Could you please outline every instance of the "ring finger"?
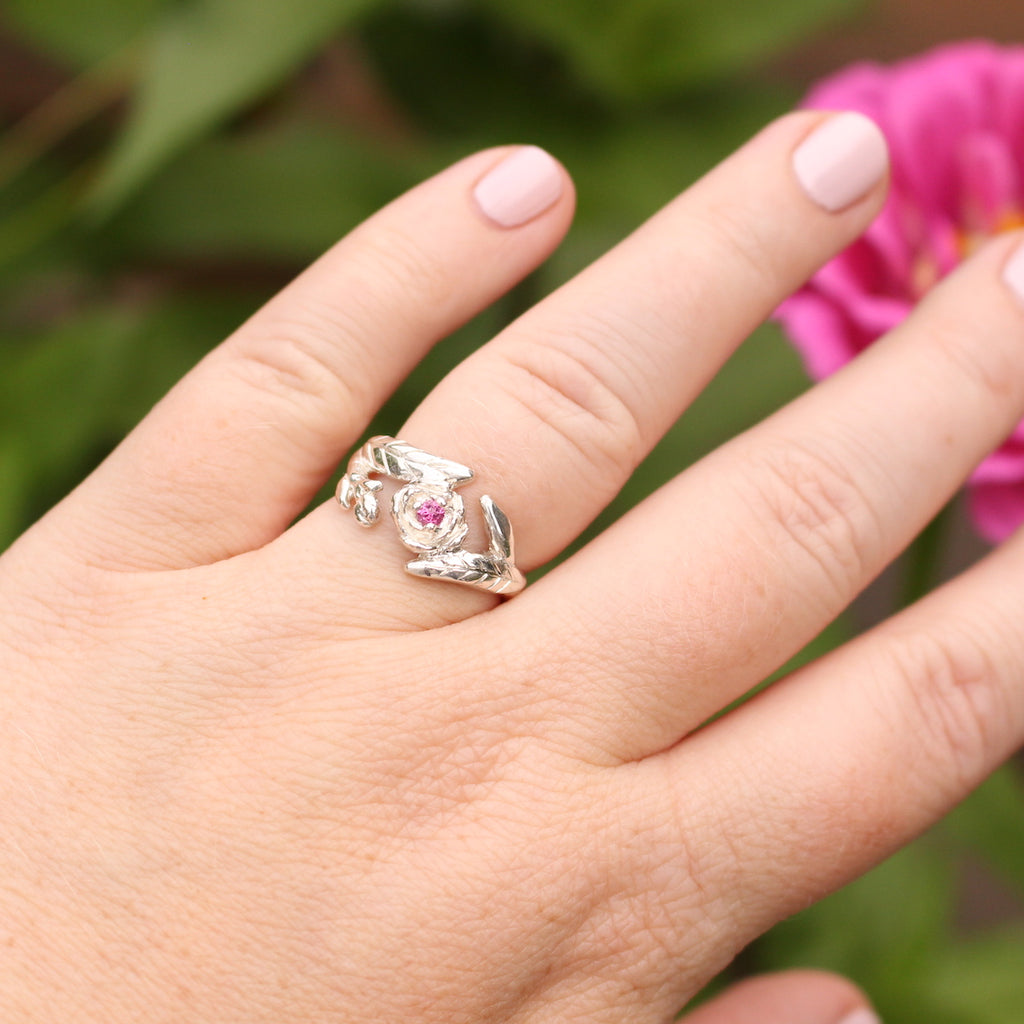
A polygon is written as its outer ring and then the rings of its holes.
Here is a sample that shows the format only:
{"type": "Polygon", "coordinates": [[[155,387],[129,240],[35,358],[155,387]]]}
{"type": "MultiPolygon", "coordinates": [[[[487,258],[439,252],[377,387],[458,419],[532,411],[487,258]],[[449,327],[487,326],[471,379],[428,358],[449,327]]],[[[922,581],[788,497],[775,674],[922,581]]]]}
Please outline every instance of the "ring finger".
{"type": "MultiPolygon", "coordinates": [[[[643,457],[743,339],[816,268],[855,238],[878,210],[884,196],[885,144],[877,128],[861,116],[799,113],[776,122],[590,268],[533,309],[449,375],[422,404],[400,433],[411,444],[473,468],[477,478],[462,490],[469,509],[481,493],[491,493],[514,525],[520,566],[528,572],[560,551],[610,500],[643,457]]],[[[354,578],[368,578],[407,614],[409,594],[422,595],[421,626],[464,617],[494,598],[454,588],[442,589],[404,576],[396,539],[387,530],[361,536],[354,522],[340,524],[335,506],[320,508],[283,541],[322,560],[325,543],[341,548],[354,578]]],[[[465,544],[487,547],[479,533],[465,544]]]]}

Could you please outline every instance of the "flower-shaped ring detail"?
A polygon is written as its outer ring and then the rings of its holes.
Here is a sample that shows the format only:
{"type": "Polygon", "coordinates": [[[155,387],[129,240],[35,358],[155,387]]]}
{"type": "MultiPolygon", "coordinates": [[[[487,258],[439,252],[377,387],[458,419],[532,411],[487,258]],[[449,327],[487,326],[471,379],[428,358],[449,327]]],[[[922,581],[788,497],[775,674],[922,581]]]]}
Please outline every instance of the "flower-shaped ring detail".
{"type": "Polygon", "coordinates": [[[337,489],[337,499],[343,508],[353,510],[359,524],[368,527],[379,521],[382,481],[375,477],[387,477],[405,484],[393,495],[391,512],[402,543],[420,556],[407,563],[406,570],[414,576],[458,583],[510,597],[525,586],[525,578],[515,565],[512,529],[507,517],[488,495],[479,499],[490,542],[487,553],[468,552],[460,546],[468,531],[463,500],[455,489],[473,478],[473,472],[466,466],[423,451],[403,441],[387,436],[373,436],[351,459],[337,489]]]}

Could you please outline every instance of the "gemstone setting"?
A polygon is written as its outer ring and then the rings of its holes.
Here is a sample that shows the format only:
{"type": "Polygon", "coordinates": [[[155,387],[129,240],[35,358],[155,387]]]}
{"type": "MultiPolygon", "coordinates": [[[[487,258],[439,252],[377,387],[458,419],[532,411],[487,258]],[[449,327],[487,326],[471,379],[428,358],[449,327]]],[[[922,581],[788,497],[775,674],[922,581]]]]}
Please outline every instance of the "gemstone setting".
{"type": "Polygon", "coordinates": [[[424,526],[439,527],[443,521],[447,511],[444,505],[432,498],[426,498],[415,506],[415,514],[418,521],[424,526]]]}
{"type": "Polygon", "coordinates": [[[450,550],[459,545],[469,530],[465,521],[463,500],[460,495],[448,489],[417,482],[402,488],[395,494],[392,503],[392,515],[403,543],[412,550],[420,552],[450,550]]]}

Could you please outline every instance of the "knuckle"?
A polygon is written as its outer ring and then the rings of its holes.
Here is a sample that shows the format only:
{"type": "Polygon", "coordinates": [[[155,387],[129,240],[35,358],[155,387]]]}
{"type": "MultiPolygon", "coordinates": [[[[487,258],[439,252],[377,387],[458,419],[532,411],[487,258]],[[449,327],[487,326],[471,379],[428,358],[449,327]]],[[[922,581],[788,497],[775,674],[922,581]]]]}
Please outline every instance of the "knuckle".
{"type": "Polygon", "coordinates": [[[846,469],[842,458],[789,440],[770,447],[761,446],[757,454],[757,469],[747,477],[758,493],[753,507],[767,510],[766,526],[769,532],[781,535],[784,545],[796,548],[811,559],[834,592],[845,604],[852,590],[865,575],[872,551],[877,550],[880,529],[872,513],[872,506],[852,473],[846,469]]]}
{"type": "Polygon", "coordinates": [[[637,411],[638,403],[632,400],[631,369],[608,354],[607,335],[614,333],[621,339],[614,326],[596,320],[590,324],[573,326],[572,333],[561,334],[557,340],[535,339],[526,342],[518,341],[503,354],[498,377],[502,390],[600,473],[614,471],[616,480],[623,470],[631,470],[640,460],[645,450],[645,432],[637,411]]]}
{"type": "MultiPolygon", "coordinates": [[[[592,945],[607,952],[616,948],[630,952],[631,963],[646,973],[659,974],[671,963],[704,962],[722,952],[720,921],[729,915],[730,895],[740,884],[749,849],[739,850],[735,825],[719,819],[708,796],[693,794],[681,799],[666,800],[639,787],[628,810],[621,811],[611,828],[616,854],[590,924],[592,945]]],[[[645,771],[670,772],[666,758],[658,762],[649,762],[645,771]]],[[[656,785],[655,793],[665,793],[656,785]]]]}
{"type": "Polygon", "coordinates": [[[734,282],[742,279],[753,282],[754,292],[774,295],[778,290],[777,274],[774,268],[779,264],[780,239],[767,237],[765,226],[773,222],[760,211],[753,211],[749,207],[719,201],[713,205],[707,215],[707,225],[701,236],[709,239],[709,244],[722,250],[722,255],[714,260],[717,265],[733,267],[742,272],[729,278],[734,282]]]}
{"type": "Polygon", "coordinates": [[[890,650],[890,663],[900,684],[897,692],[905,695],[910,705],[909,711],[926,745],[927,763],[942,765],[944,775],[952,774],[952,782],[958,795],[974,785],[991,766],[992,756],[1003,748],[1000,739],[1011,716],[998,668],[989,652],[999,644],[993,639],[991,648],[983,634],[973,634],[963,630],[918,630],[900,637],[890,650]]]}
{"type": "Polygon", "coordinates": [[[382,222],[371,222],[364,226],[365,231],[352,239],[357,245],[356,254],[346,265],[346,272],[357,276],[359,285],[353,293],[373,295],[384,301],[412,294],[417,301],[407,303],[411,316],[421,317],[424,306],[431,309],[448,307],[456,291],[452,268],[442,253],[425,246],[422,240],[395,226],[382,222]]]}
{"type": "Polygon", "coordinates": [[[1008,347],[1000,335],[980,340],[977,325],[964,322],[960,315],[946,316],[935,317],[929,327],[928,346],[944,370],[951,371],[957,380],[971,383],[980,391],[986,406],[1004,407],[1013,402],[1020,389],[1017,383],[1020,379],[1018,346],[1008,347]]]}
{"type": "Polygon", "coordinates": [[[338,264],[324,276],[343,275],[344,287],[336,293],[330,292],[324,281],[273,301],[257,319],[237,334],[228,347],[238,374],[249,384],[272,395],[308,403],[309,399],[325,403],[331,411],[363,408],[352,382],[374,377],[372,362],[380,350],[368,343],[368,333],[380,320],[382,311],[399,326],[407,315],[410,329],[422,330],[424,307],[431,319],[443,318],[454,293],[450,269],[440,255],[398,230],[379,223],[349,237],[341,252],[326,258],[338,264]]]}
{"type": "MultiPolygon", "coordinates": [[[[341,369],[339,354],[342,339],[359,335],[359,330],[350,313],[333,305],[321,304],[308,300],[289,308],[287,314],[273,314],[256,330],[242,331],[230,348],[231,364],[236,375],[247,385],[275,398],[300,403],[305,409],[311,400],[334,411],[350,408],[356,400],[348,381],[363,379],[357,368],[346,374],[341,369]]],[[[358,358],[355,352],[346,352],[346,359],[358,358]]]]}

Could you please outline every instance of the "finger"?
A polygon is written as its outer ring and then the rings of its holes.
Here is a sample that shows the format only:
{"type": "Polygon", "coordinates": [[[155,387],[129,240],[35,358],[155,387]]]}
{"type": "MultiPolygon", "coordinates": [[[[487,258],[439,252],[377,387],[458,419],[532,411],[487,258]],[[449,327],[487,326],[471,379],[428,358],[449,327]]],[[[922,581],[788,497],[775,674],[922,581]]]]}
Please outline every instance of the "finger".
{"type": "Polygon", "coordinates": [[[676,831],[686,821],[690,867],[716,923],[728,918],[739,943],[860,874],[920,833],[961,800],[1024,742],[1024,535],[913,607],[762,694],[662,755],[643,762],[632,783],[642,788],[660,778],[676,831]]]}
{"type": "Polygon", "coordinates": [[[1001,239],[950,278],[891,336],[836,375],[673,481],[549,578],[516,609],[533,639],[523,672],[545,669],[549,678],[563,681],[564,698],[582,713],[568,724],[589,740],[597,735],[612,758],[635,758],[666,747],[776,669],[831,621],[940,509],[979,461],[1005,438],[1024,414],[1024,308],[1000,277],[1019,237],[1001,239]],[[579,680],[580,662],[598,664],[592,682],[579,680]],[[573,630],[564,629],[565,614],[572,614],[573,630]]]}
{"type": "MultiPolygon", "coordinates": [[[[422,404],[399,434],[413,445],[471,467],[477,478],[460,491],[471,509],[481,494],[491,494],[514,524],[519,564],[528,571],[561,550],[619,489],[640,460],[740,342],[791,291],[864,229],[883,201],[884,143],[876,128],[856,114],[835,118],[853,132],[846,151],[860,177],[848,203],[834,213],[810,199],[793,171],[793,153],[828,116],[802,112],[775,123],[595,264],[532,310],[456,369],[422,404]]],[[[360,563],[381,566],[376,578],[393,579],[431,603],[428,615],[443,617],[446,609],[465,613],[462,595],[438,593],[438,585],[404,579],[391,539],[363,537],[354,525],[339,532],[336,509],[323,509],[305,524],[317,541],[302,533],[297,543],[322,551],[320,538],[335,537],[360,563]]],[[[478,533],[466,541],[487,548],[476,518],[478,533]]]]}
{"type": "Polygon", "coordinates": [[[790,971],[784,973],[760,976],[742,981],[683,1017],[684,1024],[879,1024],[878,1018],[868,1006],[864,997],[852,983],[836,975],[815,971],[790,971]]]}
{"type": "Polygon", "coordinates": [[[260,546],[276,536],[303,509],[385,399],[431,345],[495,299],[544,259],[563,235],[572,214],[571,187],[563,170],[541,150],[525,148],[477,153],[402,196],[347,236],[200,363],[158,406],[71,500],[77,544],[92,561],[136,568],[156,568],[209,562],[260,546]]]}

